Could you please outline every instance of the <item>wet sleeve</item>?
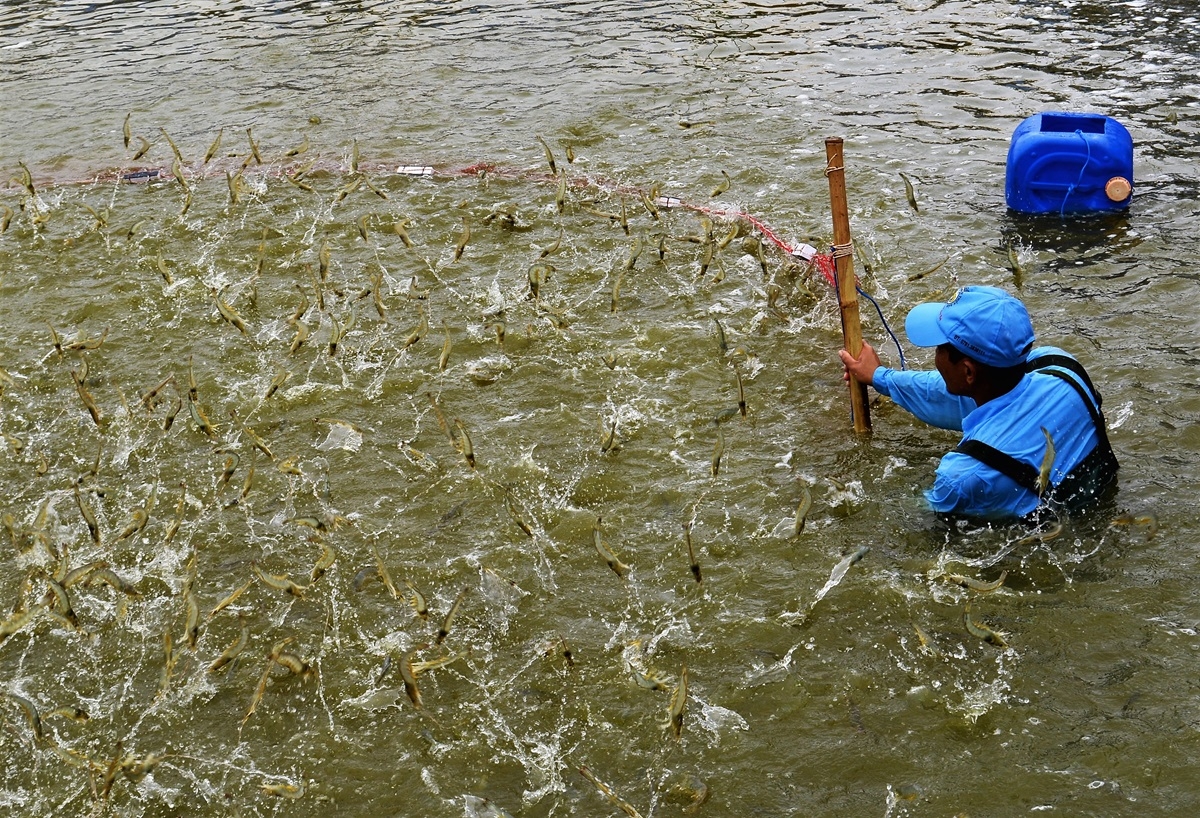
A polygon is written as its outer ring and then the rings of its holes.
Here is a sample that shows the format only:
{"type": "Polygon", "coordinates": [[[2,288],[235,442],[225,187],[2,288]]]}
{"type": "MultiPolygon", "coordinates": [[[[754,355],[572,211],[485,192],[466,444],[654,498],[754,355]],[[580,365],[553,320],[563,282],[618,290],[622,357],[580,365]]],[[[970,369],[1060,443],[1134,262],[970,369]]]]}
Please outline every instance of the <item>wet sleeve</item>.
{"type": "Polygon", "coordinates": [[[939,474],[932,487],[924,492],[927,502],[933,511],[943,513],[951,513],[959,510],[959,506],[965,505],[957,490],[959,486],[953,481],[945,479],[939,474]]]}
{"type": "Polygon", "coordinates": [[[950,451],[939,463],[933,486],[925,492],[926,501],[935,512],[950,513],[982,519],[1000,520],[1018,518],[1032,511],[1037,506],[1037,498],[1008,477],[966,455],[950,451]]]}
{"type": "Polygon", "coordinates": [[[951,395],[945,390],[945,383],[938,371],[899,371],[880,366],[875,372],[872,385],[881,394],[886,396],[921,420],[936,427],[958,431],[962,431],[962,420],[977,406],[972,399],[951,395]]]}

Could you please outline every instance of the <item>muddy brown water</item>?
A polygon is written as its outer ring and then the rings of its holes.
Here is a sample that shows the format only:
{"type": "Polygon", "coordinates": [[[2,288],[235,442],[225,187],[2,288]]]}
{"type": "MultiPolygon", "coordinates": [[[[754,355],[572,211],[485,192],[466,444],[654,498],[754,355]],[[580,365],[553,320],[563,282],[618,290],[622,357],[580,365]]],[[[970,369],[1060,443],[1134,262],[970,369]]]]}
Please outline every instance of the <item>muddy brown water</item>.
{"type": "MultiPolygon", "coordinates": [[[[1200,19],[1179,0],[1166,3],[572,3],[8,3],[0,13],[2,203],[14,213],[0,241],[2,605],[40,613],[0,645],[0,803],[13,815],[615,815],[620,809],[578,771],[583,765],[641,815],[1184,815],[1200,801],[1192,766],[1197,609],[1193,595],[1196,416],[1196,58],[1200,19]],[[825,283],[768,243],[761,269],[752,224],[701,209],[749,213],[787,242],[829,246],[825,137],[844,138],[856,269],[896,332],[908,308],[970,282],[1004,286],[1027,301],[1041,340],[1075,352],[1100,387],[1122,471],[1118,497],[1046,543],[1019,543],[1024,530],[949,530],[920,503],[938,457],[956,440],[880,402],[870,438],[850,432],[835,299],[825,283]],[[1111,113],[1135,138],[1135,200],[1128,213],[1104,218],[1023,218],[1004,210],[1007,139],[1024,116],[1054,109],[1111,113]],[[137,589],[127,597],[93,575],[67,589],[79,627],[37,606],[54,598],[47,576],[99,560],[137,589]],[[681,737],[663,726],[684,666],[689,680],[681,737]],[[1007,651],[970,636],[962,619],[969,598],[972,618],[1006,634],[1007,651]],[[1000,591],[970,595],[943,574],[994,579],[1008,570],[1000,591]],[[246,626],[248,645],[224,670],[206,671],[246,626]],[[864,545],[871,551],[821,596],[836,565],[864,545]],[[258,579],[254,568],[308,587],[299,598],[258,579]],[[726,246],[704,267],[705,216],[726,246]],[[641,194],[675,197],[687,205],[649,214],[641,194]],[[799,536],[792,523],[805,486],[814,502],[799,536]],[[287,650],[311,667],[300,676],[269,657],[287,650]],[[1153,515],[1158,525],[1109,526],[1118,514],[1153,515]],[[421,708],[405,693],[404,662],[414,663],[421,708]],[[595,531],[627,572],[613,573],[595,546],[595,531]],[[565,182],[561,196],[538,137],[544,139],[565,182]],[[310,575],[328,546],[337,559],[316,581],[310,575]],[[189,593],[199,612],[197,639],[189,644],[189,593]],[[460,593],[463,600],[440,645],[437,632],[460,593]],[[417,616],[408,582],[427,599],[428,619],[417,616]],[[688,570],[687,523],[703,582],[688,570]],[[74,488],[99,524],[93,542],[74,488]],[[161,177],[134,184],[118,178],[139,169],[161,177]],[[253,577],[228,608],[208,612],[253,577]],[[749,411],[737,413],[739,373],[749,411]],[[82,707],[86,722],[52,712],[82,707]]],[[[864,335],[895,365],[898,355],[872,305],[863,302],[864,335]]],[[[929,355],[905,346],[910,366],[929,365],[929,355]]]]}

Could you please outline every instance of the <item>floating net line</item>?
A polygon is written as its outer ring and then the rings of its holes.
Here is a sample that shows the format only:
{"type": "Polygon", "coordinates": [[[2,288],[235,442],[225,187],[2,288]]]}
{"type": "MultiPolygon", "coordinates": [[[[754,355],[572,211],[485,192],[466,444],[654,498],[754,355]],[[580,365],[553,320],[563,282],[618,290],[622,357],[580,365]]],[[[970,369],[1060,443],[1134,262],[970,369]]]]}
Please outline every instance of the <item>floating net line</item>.
{"type": "MultiPolygon", "coordinates": [[[[813,246],[803,243],[792,244],[782,238],[761,219],[744,210],[695,204],[674,196],[662,195],[652,190],[585,175],[567,177],[566,183],[577,188],[592,187],[612,193],[637,197],[656,208],[685,210],[721,219],[749,224],[784,254],[812,265],[831,287],[836,287],[836,267],[833,253],[821,253],[813,246]]],[[[558,174],[506,167],[490,162],[478,162],[463,166],[402,165],[354,163],[350,169],[338,162],[255,165],[255,174],[286,178],[296,182],[313,171],[434,178],[484,176],[500,179],[523,179],[546,184],[559,183],[558,174]]],[[[184,182],[236,175],[228,164],[206,162],[200,167],[135,167],[102,171],[90,177],[56,180],[53,185],[79,186],[112,183],[139,184],[176,181],[182,175],[184,182]]],[[[243,161],[237,171],[240,175],[250,167],[243,161]]],[[[19,181],[13,178],[8,185],[19,181]]]]}
{"type": "MultiPolygon", "coordinates": [[[[565,177],[565,170],[562,182],[577,188],[592,187],[612,193],[639,197],[647,208],[681,209],[712,217],[749,224],[786,256],[808,263],[836,292],[837,286],[836,247],[825,253],[806,243],[788,243],[760,218],[741,209],[696,204],[651,190],[585,175],[565,177]]],[[[311,159],[308,163],[293,162],[286,164],[256,165],[256,174],[282,177],[300,185],[302,176],[317,170],[325,172],[435,178],[488,177],[504,179],[525,179],[544,184],[560,183],[558,172],[548,173],[501,166],[495,163],[483,161],[461,166],[361,164],[354,160],[350,167],[330,161],[323,164],[311,159]]],[[[56,182],[60,185],[169,182],[183,175],[183,181],[216,177],[225,174],[232,187],[235,175],[223,163],[205,161],[199,169],[177,163],[169,170],[159,167],[146,167],[104,171],[92,177],[56,182]]],[[[901,369],[907,368],[902,346],[889,324],[879,303],[856,282],[856,291],[874,306],[885,330],[896,347],[901,369]]],[[[247,170],[251,156],[239,164],[238,175],[247,170]]]]}

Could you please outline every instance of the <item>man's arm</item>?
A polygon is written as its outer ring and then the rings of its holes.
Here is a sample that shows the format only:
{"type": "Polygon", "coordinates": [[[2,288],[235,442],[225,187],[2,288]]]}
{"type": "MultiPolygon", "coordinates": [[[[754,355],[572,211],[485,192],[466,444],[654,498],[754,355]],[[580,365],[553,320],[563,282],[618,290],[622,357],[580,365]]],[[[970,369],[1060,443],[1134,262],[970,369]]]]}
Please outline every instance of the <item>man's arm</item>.
{"type": "Polygon", "coordinates": [[[975,401],[969,398],[951,395],[946,390],[944,381],[938,371],[898,371],[882,366],[877,352],[868,344],[864,343],[861,355],[856,359],[845,349],[838,351],[845,368],[844,378],[848,381],[852,374],[859,382],[870,385],[921,420],[939,428],[961,431],[963,418],[977,407],[975,401]]]}

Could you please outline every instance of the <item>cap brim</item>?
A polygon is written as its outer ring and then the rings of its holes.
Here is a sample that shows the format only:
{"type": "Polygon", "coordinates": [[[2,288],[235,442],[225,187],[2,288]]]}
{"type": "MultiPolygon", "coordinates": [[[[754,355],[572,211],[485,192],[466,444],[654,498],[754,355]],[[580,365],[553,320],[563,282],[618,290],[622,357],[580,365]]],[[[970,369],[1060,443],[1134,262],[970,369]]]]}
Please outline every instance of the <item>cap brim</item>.
{"type": "Polygon", "coordinates": [[[942,309],[947,305],[943,303],[922,303],[911,309],[906,319],[905,330],[910,342],[914,345],[920,347],[934,347],[949,341],[939,326],[938,319],[942,309]]]}

